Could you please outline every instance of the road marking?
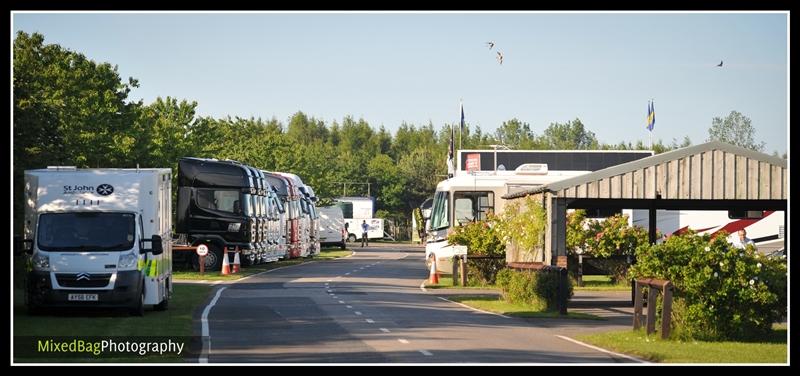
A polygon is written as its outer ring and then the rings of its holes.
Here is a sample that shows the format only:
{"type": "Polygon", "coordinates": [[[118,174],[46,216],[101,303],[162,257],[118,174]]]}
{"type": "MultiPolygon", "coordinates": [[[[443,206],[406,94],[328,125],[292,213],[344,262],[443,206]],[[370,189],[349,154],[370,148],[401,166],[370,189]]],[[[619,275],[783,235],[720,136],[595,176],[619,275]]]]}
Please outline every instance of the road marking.
{"type": "Polygon", "coordinates": [[[345,304],[345,302],[340,300],[338,302],[341,304],[345,304]]]}
{"type": "Polygon", "coordinates": [[[334,291],[329,289],[328,288],[327,292],[331,293],[334,291]]]}
{"type": "Polygon", "coordinates": [[[358,311],[353,312],[357,315],[362,315],[362,313],[358,311]]]}
{"type": "MultiPolygon", "coordinates": [[[[333,279],[328,279],[327,282],[331,282],[332,280],[333,279]]],[[[326,284],[327,286],[327,283],[326,284]]]]}
{"type": "Polygon", "coordinates": [[[352,273],[347,272],[349,273],[345,273],[345,275],[349,275],[352,273]]]}
{"type": "Polygon", "coordinates": [[[338,297],[334,295],[330,296],[334,299],[338,299],[338,297]]]}
{"type": "Polygon", "coordinates": [[[398,340],[398,341],[404,344],[409,344],[409,341],[405,339],[401,339],[403,338],[399,339],[398,340]]]}
{"type": "Polygon", "coordinates": [[[427,356],[432,356],[433,354],[426,350],[417,350],[420,352],[424,355],[427,356]]]}
{"type": "Polygon", "coordinates": [[[426,280],[423,280],[419,287],[420,287],[421,291],[426,292],[427,292],[426,287],[425,289],[425,284],[426,280]]]}
{"type": "Polygon", "coordinates": [[[369,323],[374,323],[374,320],[370,319],[366,319],[366,322],[369,323]]]}
{"type": "Polygon", "coordinates": [[[507,316],[497,313],[483,310],[468,306],[459,302],[456,302],[442,297],[438,297],[439,299],[456,304],[471,310],[475,311],[492,315],[499,316],[505,318],[512,318],[508,316],[507,316]]]}
{"type": "Polygon", "coordinates": [[[379,328],[379,330],[385,333],[391,333],[389,332],[391,331],[386,328],[379,328]]]}
{"type": "Polygon", "coordinates": [[[327,286],[330,284],[327,282],[323,285],[327,286]]]}
{"type": "Polygon", "coordinates": [[[347,304],[346,308],[350,309],[354,308],[352,306],[348,305],[347,304]]]}
{"type": "Polygon", "coordinates": [[[582,342],[565,336],[559,335],[554,335],[557,337],[564,340],[568,341],[587,347],[591,349],[609,354],[613,356],[621,357],[627,359],[641,363],[650,363],[650,362],[634,357],[627,355],[611,351],[582,342]]]}
{"type": "Polygon", "coordinates": [[[209,304],[205,307],[201,316],[201,334],[203,338],[203,347],[200,358],[198,359],[199,363],[208,363],[208,355],[210,354],[211,346],[211,339],[209,333],[208,318],[211,308],[215,305],[219,298],[221,294],[227,287],[226,286],[219,289],[209,304]]]}

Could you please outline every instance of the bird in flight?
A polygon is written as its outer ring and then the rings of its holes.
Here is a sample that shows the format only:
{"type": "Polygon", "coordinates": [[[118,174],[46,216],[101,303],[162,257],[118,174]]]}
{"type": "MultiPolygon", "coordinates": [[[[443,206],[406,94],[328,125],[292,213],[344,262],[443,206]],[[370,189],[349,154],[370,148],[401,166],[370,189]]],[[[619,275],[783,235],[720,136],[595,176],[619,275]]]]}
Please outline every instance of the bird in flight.
{"type": "Polygon", "coordinates": [[[503,62],[503,54],[501,52],[497,51],[497,59],[499,62],[501,66],[503,62]]]}
{"type": "Polygon", "coordinates": [[[495,43],[491,41],[487,42],[486,43],[486,44],[490,50],[493,48],[495,43]]]}
{"type": "Polygon", "coordinates": [[[723,62],[722,59],[718,65],[715,66],[719,67],[722,67],[723,66],[723,62]]]}

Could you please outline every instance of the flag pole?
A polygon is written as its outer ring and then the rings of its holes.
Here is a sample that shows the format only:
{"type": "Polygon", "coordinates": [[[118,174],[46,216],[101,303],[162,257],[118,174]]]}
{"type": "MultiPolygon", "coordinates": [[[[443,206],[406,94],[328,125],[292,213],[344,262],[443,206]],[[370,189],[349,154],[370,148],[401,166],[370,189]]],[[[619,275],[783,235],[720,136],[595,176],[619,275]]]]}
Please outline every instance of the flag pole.
{"type": "MultiPolygon", "coordinates": [[[[460,151],[463,147],[462,143],[463,135],[463,126],[460,122],[459,142],[459,149],[460,151]]],[[[463,112],[463,99],[464,98],[460,99],[460,111],[461,111],[459,116],[461,116],[461,112],[463,112]]]]}

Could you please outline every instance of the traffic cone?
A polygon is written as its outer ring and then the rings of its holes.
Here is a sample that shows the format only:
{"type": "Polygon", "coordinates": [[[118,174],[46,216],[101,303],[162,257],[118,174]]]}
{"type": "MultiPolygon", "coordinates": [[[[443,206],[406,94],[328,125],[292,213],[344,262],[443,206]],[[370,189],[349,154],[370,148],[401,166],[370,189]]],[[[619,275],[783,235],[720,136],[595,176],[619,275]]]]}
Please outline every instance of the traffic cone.
{"type": "Polygon", "coordinates": [[[434,285],[439,283],[438,272],[436,265],[436,256],[434,255],[432,259],[430,273],[430,284],[434,285]]]}
{"type": "Polygon", "coordinates": [[[240,262],[239,249],[237,245],[234,260],[232,267],[232,273],[238,273],[240,270],[240,262]]]}
{"type": "Polygon", "coordinates": [[[226,247],[223,253],[223,260],[222,264],[221,275],[226,275],[230,274],[230,267],[228,259],[228,254],[227,249],[226,247]]]}

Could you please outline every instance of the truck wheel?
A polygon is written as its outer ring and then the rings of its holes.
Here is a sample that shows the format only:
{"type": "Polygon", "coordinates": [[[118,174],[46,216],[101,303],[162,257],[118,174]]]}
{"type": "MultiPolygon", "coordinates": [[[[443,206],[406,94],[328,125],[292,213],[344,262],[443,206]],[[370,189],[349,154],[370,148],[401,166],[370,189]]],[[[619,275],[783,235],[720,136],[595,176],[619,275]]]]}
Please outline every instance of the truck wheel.
{"type": "Polygon", "coordinates": [[[138,316],[140,317],[144,315],[144,288],[142,288],[140,296],[138,300],[130,310],[130,315],[133,316],[138,316]]]}
{"type": "Polygon", "coordinates": [[[355,242],[356,240],[356,236],[353,234],[349,234],[347,239],[349,243],[350,242],[355,242]]]}
{"type": "MultiPolygon", "coordinates": [[[[209,245],[209,251],[205,257],[205,272],[218,271],[221,269],[222,255],[222,250],[217,246],[213,245],[209,245]]],[[[199,256],[193,254],[192,261],[193,259],[192,266],[194,271],[199,271],[199,256]]]]}

